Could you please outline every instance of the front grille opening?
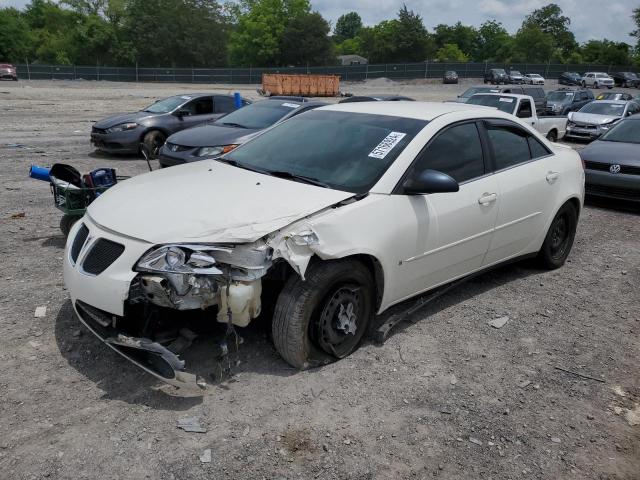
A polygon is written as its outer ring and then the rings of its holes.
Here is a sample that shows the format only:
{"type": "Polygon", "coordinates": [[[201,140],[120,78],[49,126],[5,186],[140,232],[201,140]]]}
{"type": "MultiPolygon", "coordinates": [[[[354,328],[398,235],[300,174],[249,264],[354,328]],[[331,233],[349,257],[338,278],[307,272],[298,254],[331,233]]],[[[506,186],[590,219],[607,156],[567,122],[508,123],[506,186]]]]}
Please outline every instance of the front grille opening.
{"type": "Polygon", "coordinates": [[[83,224],[82,224],[73,242],[71,249],[71,258],[74,263],[77,261],[78,257],[83,246],[88,236],[89,232],[88,228],[83,224]]]}
{"type": "Polygon", "coordinates": [[[86,273],[98,275],[107,269],[124,251],[125,247],[118,243],[102,238],[97,240],[86,257],[83,263],[82,268],[86,273]]]}

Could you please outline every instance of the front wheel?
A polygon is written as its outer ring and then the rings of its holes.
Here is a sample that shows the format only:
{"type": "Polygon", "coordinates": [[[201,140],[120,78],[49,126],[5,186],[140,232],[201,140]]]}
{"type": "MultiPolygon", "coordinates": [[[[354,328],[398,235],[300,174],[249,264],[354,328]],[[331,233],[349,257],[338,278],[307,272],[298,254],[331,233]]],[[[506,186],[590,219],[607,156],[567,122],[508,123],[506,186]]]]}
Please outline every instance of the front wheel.
{"type": "Polygon", "coordinates": [[[606,88],[611,89],[613,88],[613,86],[609,86],[606,88]]]}
{"type": "Polygon", "coordinates": [[[357,348],[370,323],[374,309],[374,286],[372,277],[368,270],[361,262],[354,260],[337,260],[312,264],[306,271],[304,281],[297,275],[292,275],[286,283],[277,300],[272,323],[272,335],[275,348],[287,363],[298,369],[304,369],[332,360],[346,357],[357,348]]]}
{"type": "Polygon", "coordinates": [[[598,83],[596,81],[593,85],[594,90],[595,89],[598,89],[599,87],[598,83]]]}
{"type": "Polygon", "coordinates": [[[150,159],[156,159],[158,155],[160,149],[165,142],[166,138],[164,134],[158,130],[154,130],[149,132],[144,136],[143,141],[144,146],[147,148],[148,154],[150,159]]]}
{"type": "Polygon", "coordinates": [[[59,226],[61,230],[65,237],[67,237],[70,231],[73,226],[80,218],[80,216],[63,215],[60,220],[59,226]]]}
{"type": "Polygon", "coordinates": [[[547,269],[556,269],[564,265],[573,245],[577,226],[577,212],[572,203],[566,202],[560,209],[553,220],[537,257],[540,264],[547,269]]]}

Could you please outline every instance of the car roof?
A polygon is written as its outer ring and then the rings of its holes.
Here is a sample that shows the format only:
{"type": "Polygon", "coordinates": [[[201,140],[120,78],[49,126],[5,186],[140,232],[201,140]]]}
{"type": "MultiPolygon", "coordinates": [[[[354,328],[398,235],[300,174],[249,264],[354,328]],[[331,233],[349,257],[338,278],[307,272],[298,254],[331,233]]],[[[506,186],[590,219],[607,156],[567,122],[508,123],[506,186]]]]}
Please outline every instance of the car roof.
{"type": "Polygon", "coordinates": [[[479,110],[486,111],[487,107],[483,106],[452,102],[448,103],[424,102],[359,102],[334,104],[319,108],[319,110],[369,114],[393,116],[430,121],[439,116],[450,113],[459,112],[470,112],[479,110]]]}
{"type": "Polygon", "coordinates": [[[527,95],[511,93],[501,93],[485,92],[481,92],[473,95],[474,96],[478,95],[479,96],[490,96],[505,97],[509,97],[521,99],[527,99],[531,96],[527,95]]]}
{"type": "Polygon", "coordinates": [[[596,100],[592,103],[596,103],[600,104],[602,103],[615,104],[620,104],[625,105],[630,102],[632,102],[632,100],[615,100],[605,99],[603,100],[596,100]]]}

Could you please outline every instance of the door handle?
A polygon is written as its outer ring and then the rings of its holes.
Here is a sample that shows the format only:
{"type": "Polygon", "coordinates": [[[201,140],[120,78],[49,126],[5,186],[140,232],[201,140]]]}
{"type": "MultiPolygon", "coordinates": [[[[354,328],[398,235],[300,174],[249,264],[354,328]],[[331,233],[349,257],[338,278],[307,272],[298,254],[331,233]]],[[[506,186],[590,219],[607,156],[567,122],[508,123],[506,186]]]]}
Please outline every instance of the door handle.
{"type": "Polygon", "coordinates": [[[497,199],[497,194],[495,193],[489,193],[485,192],[478,200],[478,204],[485,206],[496,201],[497,199]]]}
{"type": "Polygon", "coordinates": [[[546,179],[548,183],[552,183],[556,181],[558,179],[559,175],[559,173],[557,172],[549,171],[546,176],[546,179]]]}

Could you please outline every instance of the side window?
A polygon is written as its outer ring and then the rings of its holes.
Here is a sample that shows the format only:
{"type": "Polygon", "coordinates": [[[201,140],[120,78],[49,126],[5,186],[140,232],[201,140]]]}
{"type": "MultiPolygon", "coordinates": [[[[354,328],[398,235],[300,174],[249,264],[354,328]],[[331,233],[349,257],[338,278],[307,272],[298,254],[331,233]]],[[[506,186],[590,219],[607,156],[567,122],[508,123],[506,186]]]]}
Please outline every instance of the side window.
{"type": "Polygon", "coordinates": [[[487,124],[487,132],[493,148],[495,164],[495,169],[500,170],[511,167],[530,160],[531,156],[528,140],[528,134],[516,127],[499,126],[487,124]]]}
{"type": "Polygon", "coordinates": [[[213,101],[212,97],[201,97],[191,101],[182,107],[182,110],[186,110],[192,115],[196,115],[209,114],[213,113],[213,101]]]}
{"type": "Polygon", "coordinates": [[[535,138],[532,136],[528,136],[528,141],[532,160],[533,159],[543,157],[549,155],[550,153],[546,147],[535,138]]]}
{"type": "Polygon", "coordinates": [[[522,100],[518,108],[517,115],[518,118],[531,118],[533,114],[531,113],[533,112],[530,100],[524,99],[526,100],[522,100]]]}
{"type": "Polygon", "coordinates": [[[232,112],[236,110],[235,103],[234,99],[226,96],[215,96],[215,113],[228,113],[232,112]]]}
{"type": "Polygon", "coordinates": [[[485,171],[482,147],[477,127],[474,122],[451,127],[439,134],[426,148],[420,155],[413,167],[411,174],[418,174],[427,169],[436,170],[447,174],[460,183],[484,175],[485,171]]]}

